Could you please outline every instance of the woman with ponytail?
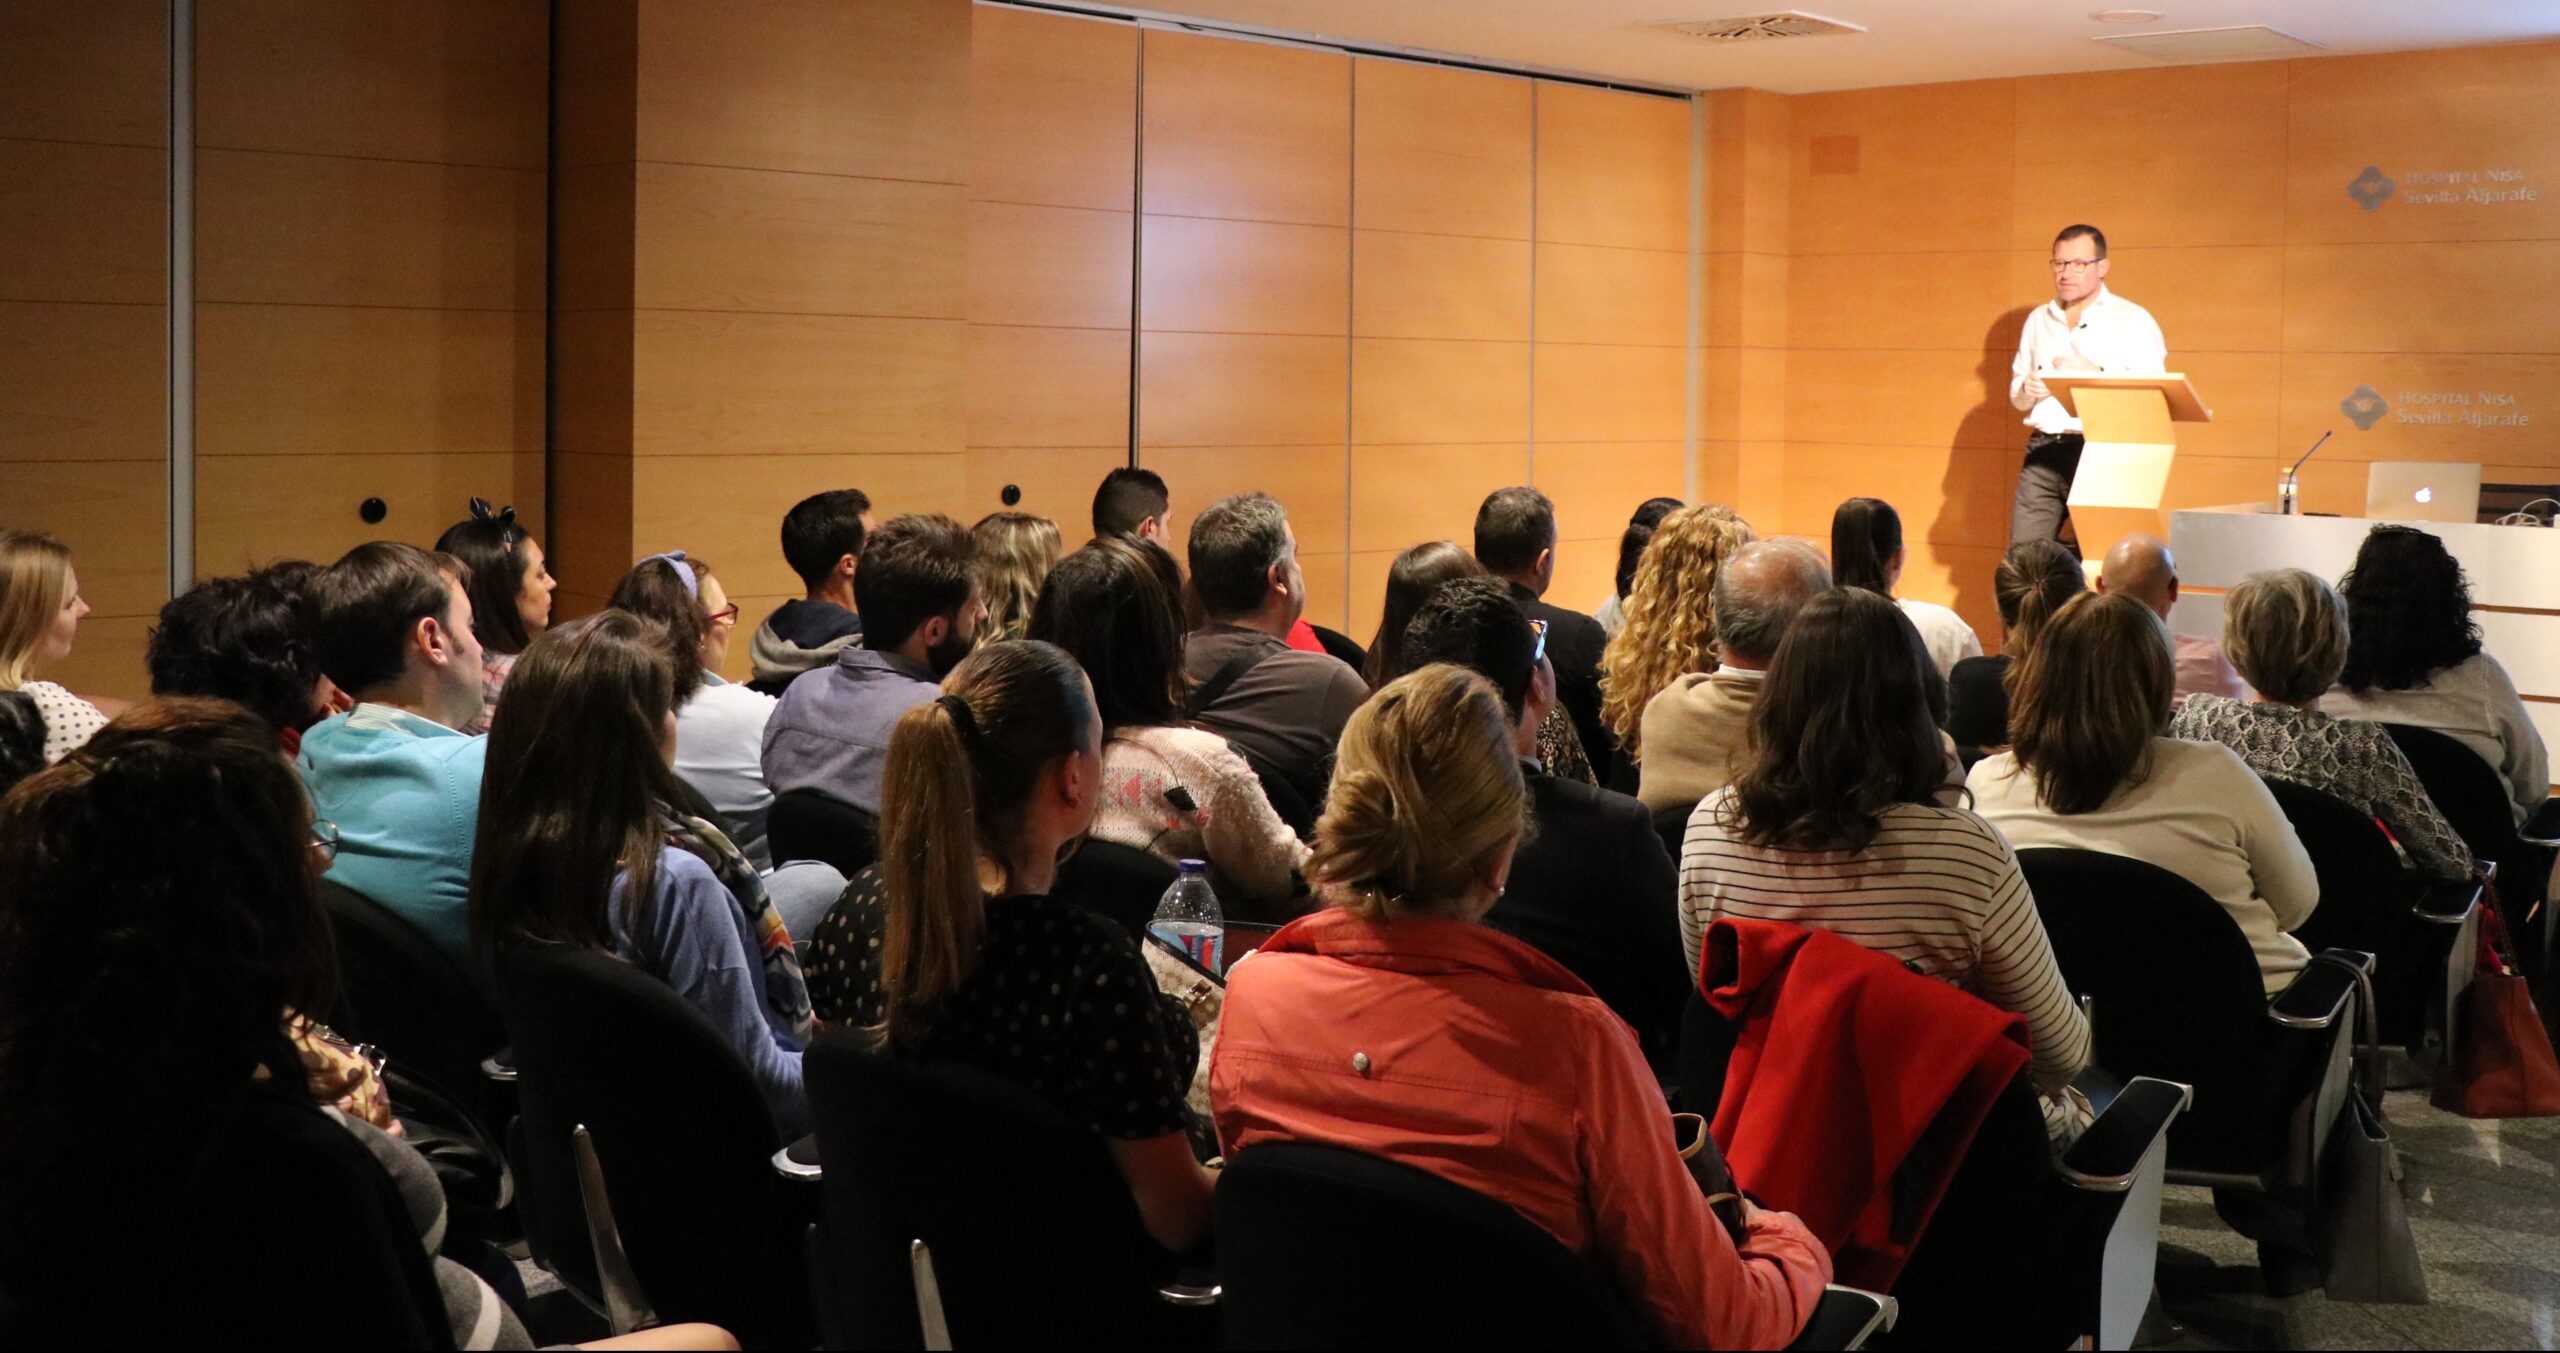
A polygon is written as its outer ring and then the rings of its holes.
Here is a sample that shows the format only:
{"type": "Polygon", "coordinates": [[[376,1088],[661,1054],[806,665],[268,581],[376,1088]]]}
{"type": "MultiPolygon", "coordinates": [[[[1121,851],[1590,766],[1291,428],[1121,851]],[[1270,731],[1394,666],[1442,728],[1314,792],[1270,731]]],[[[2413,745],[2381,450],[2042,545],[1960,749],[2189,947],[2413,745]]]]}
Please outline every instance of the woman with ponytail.
{"type": "Polygon", "coordinates": [[[472,607],[472,628],[481,648],[484,673],[482,714],[461,731],[472,734],[488,733],[503,689],[520,654],[550,625],[556,581],[548,571],[544,551],[510,506],[493,509],[486,499],[474,497],[469,502],[470,517],[448,528],[439,538],[435,550],[460,560],[470,574],[466,583],[472,607]]]}
{"type": "Polygon", "coordinates": [[[1328,908],[1292,923],[1232,970],[1210,1081],[1221,1141],[1231,1154],[1268,1141],[1311,1140],[1393,1158],[1509,1204],[1614,1277],[1665,1347],[1782,1348],[1801,1330],[1832,1271],[1828,1256],[1796,1217],[1743,1204],[1744,1232],[1737,1246],[1682,1163],[1661,1094],[1630,1029],[1574,975],[1527,944],[1479,924],[1503,892],[1529,803],[1501,697],[1486,679],[1451,665],[1431,665],[1391,682],[1353,715],[1344,733],[1308,872],[1328,908]]]}
{"type": "Polygon", "coordinates": [[[1837,586],[1860,587],[1894,599],[1918,630],[1934,667],[1943,680],[1959,660],[1982,655],[1976,632],[1953,610],[1931,602],[1893,597],[1907,559],[1900,516],[1890,504],[1876,498],[1858,497],[1845,500],[1835,511],[1832,529],[1832,563],[1837,586]]]}
{"type": "Polygon", "coordinates": [[[1102,728],[1091,686],[1073,658],[1049,642],[1005,641],[982,646],[947,675],[939,696],[904,713],[891,735],[884,781],[880,865],[858,876],[813,942],[830,1016],[875,1029],[892,1055],[959,1061],[1020,1083],[1102,1136],[1131,1190],[1148,1233],[1169,1251],[1189,1250],[1208,1236],[1213,1177],[1195,1162],[1184,1098],[1199,1056],[1195,1027],[1180,1005],[1160,996],[1145,958],[1128,932],[1099,913],[1048,897],[1063,853],[1091,826],[1100,794],[1102,728]]]}
{"type": "Polygon", "coordinates": [[[2019,541],[2008,549],[1994,573],[1994,599],[2003,628],[2004,644],[2001,653],[1960,659],[1948,675],[1950,713],[1946,731],[1956,740],[1967,766],[1989,751],[2005,748],[2009,743],[2006,677],[2014,658],[2028,649],[2046,621],[2067,601],[2087,588],[2080,560],[2066,547],[2051,538],[2019,541]]]}

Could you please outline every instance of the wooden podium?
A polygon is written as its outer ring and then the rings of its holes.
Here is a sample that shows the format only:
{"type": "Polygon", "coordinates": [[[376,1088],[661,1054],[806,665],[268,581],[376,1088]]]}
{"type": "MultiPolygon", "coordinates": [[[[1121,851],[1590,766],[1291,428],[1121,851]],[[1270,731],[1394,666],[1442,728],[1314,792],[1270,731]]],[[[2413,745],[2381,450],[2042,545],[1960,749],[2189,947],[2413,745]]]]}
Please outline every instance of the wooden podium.
{"type": "Polygon", "coordinates": [[[2182,373],[2054,373],[2044,375],[2044,384],[2066,410],[2082,419],[2085,442],[2067,504],[2082,554],[2094,566],[2114,542],[2135,531],[2166,539],[2166,521],[2160,509],[2176,447],[2175,423],[2210,421],[2211,414],[2182,373]]]}

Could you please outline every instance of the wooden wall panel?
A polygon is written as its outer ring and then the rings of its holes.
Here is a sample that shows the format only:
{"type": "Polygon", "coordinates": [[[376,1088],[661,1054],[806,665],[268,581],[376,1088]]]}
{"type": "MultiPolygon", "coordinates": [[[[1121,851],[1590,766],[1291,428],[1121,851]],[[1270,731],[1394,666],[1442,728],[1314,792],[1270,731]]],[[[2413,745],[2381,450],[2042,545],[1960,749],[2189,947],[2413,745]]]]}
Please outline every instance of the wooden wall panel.
{"type": "Polygon", "coordinates": [[[1543,242],[1537,246],[1536,335],[1544,343],[1634,344],[1667,347],[1685,346],[1689,321],[1689,261],[1685,252],[1622,249],[1543,242]]]}
{"type": "MultiPolygon", "coordinates": [[[[1979,81],[1806,96],[1795,100],[1791,128],[1794,167],[1787,210],[1794,255],[1864,255],[2006,249],[2012,240],[2015,90],[2013,81],[1979,81]]],[[[1880,266],[1866,259],[1850,266],[1864,270],[1880,266]]]]}
{"type": "Polygon", "coordinates": [[[635,313],[633,454],[639,457],[733,451],[739,454],[945,453],[955,456],[962,450],[966,339],[964,324],[956,319],[889,319],[791,314],[644,310],[635,313]]]}
{"type": "Polygon", "coordinates": [[[0,521],[12,528],[50,533],[72,547],[80,590],[97,617],[154,616],[167,595],[167,562],[164,530],[167,508],[167,469],[164,457],[136,459],[16,461],[0,465],[0,480],[11,492],[0,521]]]}
{"type": "Polygon", "coordinates": [[[0,237],[12,246],[0,252],[0,298],[150,305],[166,298],[166,155],[159,148],[0,138],[0,237]]]}
{"type": "Polygon", "coordinates": [[[1539,80],[1535,85],[1537,136],[1537,238],[1542,241],[1685,252],[1689,243],[1690,104],[1677,100],[1539,80]]]}
{"type": "Polygon", "coordinates": [[[202,577],[235,573],[281,559],[302,558],[325,564],[367,540],[394,539],[425,545],[466,515],[463,507],[472,496],[525,507],[543,500],[545,469],[541,453],[466,453],[438,451],[350,456],[274,455],[257,454],[210,457],[198,462],[197,569],[202,577]],[[363,522],[357,507],[370,497],[382,498],[388,513],[379,525],[363,522]]]}
{"type": "Polygon", "coordinates": [[[2551,136],[2554,88],[2560,88],[2560,43],[2540,43],[2291,62],[2287,99],[2286,238],[2293,243],[2547,239],[2560,237],[2560,140],[2551,136]],[[2347,191],[2370,167],[2392,182],[2393,192],[2367,211],[2347,191]]]}
{"type": "Polygon", "coordinates": [[[1126,330],[972,325],[968,329],[968,401],[967,444],[973,453],[1013,447],[1076,447],[1112,450],[1121,464],[1127,463],[1131,338],[1126,330]]]}
{"type": "Polygon", "coordinates": [[[205,149],[198,156],[197,295],[201,301],[540,311],[544,303],[544,178],[539,170],[205,149]]]}
{"type": "Polygon", "coordinates": [[[966,457],[963,519],[974,522],[980,514],[1002,510],[1016,510],[1049,517],[1058,522],[1066,548],[1071,550],[1090,537],[1092,499],[1100,482],[1110,470],[1128,463],[1124,446],[1047,448],[1009,447],[981,448],[973,446],[966,457]],[[1018,491],[1018,498],[1009,505],[1002,496],[1008,485],[1018,491]]]}
{"type": "MultiPolygon", "coordinates": [[[[1530,475],[1526,440],[1513,444],[1402,445],[1356,446],[1352,452],[1350,545],[1355,558],[1371,554],[1393,555],[1414,544],[1446,539],[1472,551],[1473,520],[1483,499],[1497,489],[1526,483],[1530,475]]],[[[1364,599],[1355,591],[1355,613],[1364,599]]]]}
{"type": "Polygon", "coordinates": [[[361,458],[385,454],[510,454],[542,447],[544,408],[544,319],[539,312],[202,303],[197,311],[197,451],[202,456],[273,454],[361,458]]]}
{"type": "Polygon", "coordinates": [[[1353,342],[1351,439],[1354,446],[1421,445],[1449,442],[1507,445],[1521,442],[1529,425],[1530,344],[1472,341],[1359,338],[1353,342]]]}
{"type": "Polygon", "coordinates": [[[635,191],[635,304],[644,309],[910,317],[950,317],[965,282],[965,190],[958,185],[642,161],[637,167],[635,191]]]}
{"type": "MultiPolygon", "coordinates": [[[[1141,452],[1150,453],[1156,448],[1266,445],[1345,446],[1348,384],[1346,346],[1341,338],[1149,332],[1143,336],[1139,371],[1141,452]]],[[[1338,475],[1344,462],[1338,453],[1332,462],[1338,475]]]]}
{"type": "Polygon", "coordinates": [[[2043,250],[2059,228],[2076,221],[2100,222],[2114,248],[2171,245],[2246,245],[2278,243],[2284,234],[2285,184],[2268,166],[2283,163],[2287,150],[2286,63],[2257,62],[2041,77],[2016,81],[2012,246],[2043,250]]]}
{"type": "Polygon", "coordinates": [[[202,82],[195,112],[198,140],[204,146],[438,163],[541,169],[545,163],[545,118],[525,115],[525,93],[546,87],[549,6],[520,0],[444,0],[428,5],[351,5],[294,0],[224,0],[198,29],[197,60],[201,70],[224,77],[202,82]]]}
{"type": "Polygon", "coordinates": [[[2455,353],[2451,354],[2286,354],[2283,359],[2278,444],[2306,447],[2323,431],[2336,430],[2319,457],[2344,461],[2435,460],[2541,465],[2543,482],[2560,481],[2560,447],[2555,447],[2551,422],[2560,409],[2560,354],[2455,353]],[[2359,428],[2340,406],[2358,390],[2369,385],[2389,406],[2369,427],[2359,428]]]}
{"type": "Polygon", "coordinates": [[[1535,355],[1535,437],[1541,463],[1548,443],[1677,441],[1684,435],[1686,353],[1679,348],[1539,343],[1535,355]]]}
{"type": "Polygon", "coordinates": [[[80,4],[16,3],[0,6],[0,92],[0,138],[26,138],[97,145],[166,146],[169,123],[167,101],[167,0],[89,0],[80,4]]]}
{"type": "Polygon", "coordinates": [[[2296,245],[2288,250],[2284,345],[2287,352],[2560,353],[2560,229],[2546,237],[2520,240],[2356,245],[2296,245]]]}
{"type": "Polygon", "coordinates": [[[1532,245],[1527,241],[1363,230],[1352,233],[1352,332],[1367,337],[1468,339],[1490,341],[1525,341],[1530,333],[1532,302],[1532,245]]]}
{"type": "MultiPolygon", "coordinates": [[[[0,467],[13,462],[135,459],[165,453],[165,380],[166,308],[156,305],[0,301],[0,467]]],[[[14,505],[34,496],[9,493],[2,500],[14,505]]],[[[0,520],[15,519],[15,510],[0,509],[0,520]]],[[[14,484],[0,468],[0,485],[14,484]]]]}
{"type": "Polygon", "coordinates": [[[1163,216],[1151,214],[1145,220],[1139,314],[1147,332],[1343,335],[1349,318],[1349,237],[1345,228],[1163,216]]]}
{"type": "Polygon", "coordinates": [[[1133,268],[1130,212],[974,201],[968,212],[968,314],[973,324],[1111,330],[1126,338],[1129,326],[1133,268]]]}
{"type": "Polygon", "coordinates": [[[960,506],[964,458],[957,454],[764,455],[723,451],[712,455],[640,457],[634,468],[633,547],[643,554],[681,547],[710,557],[733,592],[755,596],[797,595],[803,590],[780,553],[777,535],[782,518],[794,503],[816,491],[858,486],[872,498],[880,520],[912,512],[948,512],[960,506]],[[720,485],[716,494],[702,491],[711,482],[720,485]]]}
{"type": "Polygon", "coordinates": [[[1129,211],[1135,175],[1138,31],[1132,23],[978,6],[972,12],[973,130],[969,184],[975,200],[1129,211]]]}
{"type": "Polygon", "coordinates": [[[1144,36],[1143,177],[1147,213],[1338,226],[1350,225],[1350,57],[1228,39],[1149,30],[1144,36]]]}
{"type": "Polygon", "coordinates": [[[1528,79],[1387,60],[1366,59],[1356,62],[1357,139],[1354,151],[1354,224],[1364,229],[1519,240],[1531,234],[1532,84],[1528,79]]]}

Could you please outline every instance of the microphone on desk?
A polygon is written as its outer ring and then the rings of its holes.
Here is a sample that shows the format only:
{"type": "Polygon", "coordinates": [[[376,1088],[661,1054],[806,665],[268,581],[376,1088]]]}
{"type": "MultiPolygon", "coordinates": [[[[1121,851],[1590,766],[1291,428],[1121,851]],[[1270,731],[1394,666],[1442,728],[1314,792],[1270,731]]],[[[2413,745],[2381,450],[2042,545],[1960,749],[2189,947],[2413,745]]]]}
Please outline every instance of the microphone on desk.
{"type": "Polygon", "coordinates": [[[2279,515],[2299,515],[2297,472],[2302,464],[2308,461],[2334,433],[2332,429],[2324,432],[2302,456],[2281,473],[2278,492],[2277,511],[2279,515]]]}

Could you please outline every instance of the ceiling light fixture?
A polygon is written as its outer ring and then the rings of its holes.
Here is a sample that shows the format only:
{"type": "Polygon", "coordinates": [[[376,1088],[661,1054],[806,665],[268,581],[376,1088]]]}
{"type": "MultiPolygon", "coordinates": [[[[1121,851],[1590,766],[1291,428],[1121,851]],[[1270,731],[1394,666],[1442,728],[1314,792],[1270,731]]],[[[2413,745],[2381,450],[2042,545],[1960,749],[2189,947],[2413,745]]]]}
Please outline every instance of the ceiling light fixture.
{"type": "Polygon", "coordinates": [[[2121,24],[2136,24],[2157,21],[2163,17],[2162,12],[2136,9],[2106,9],[2091,14],[2090,18],[2095,22],[2121,24]]]}

